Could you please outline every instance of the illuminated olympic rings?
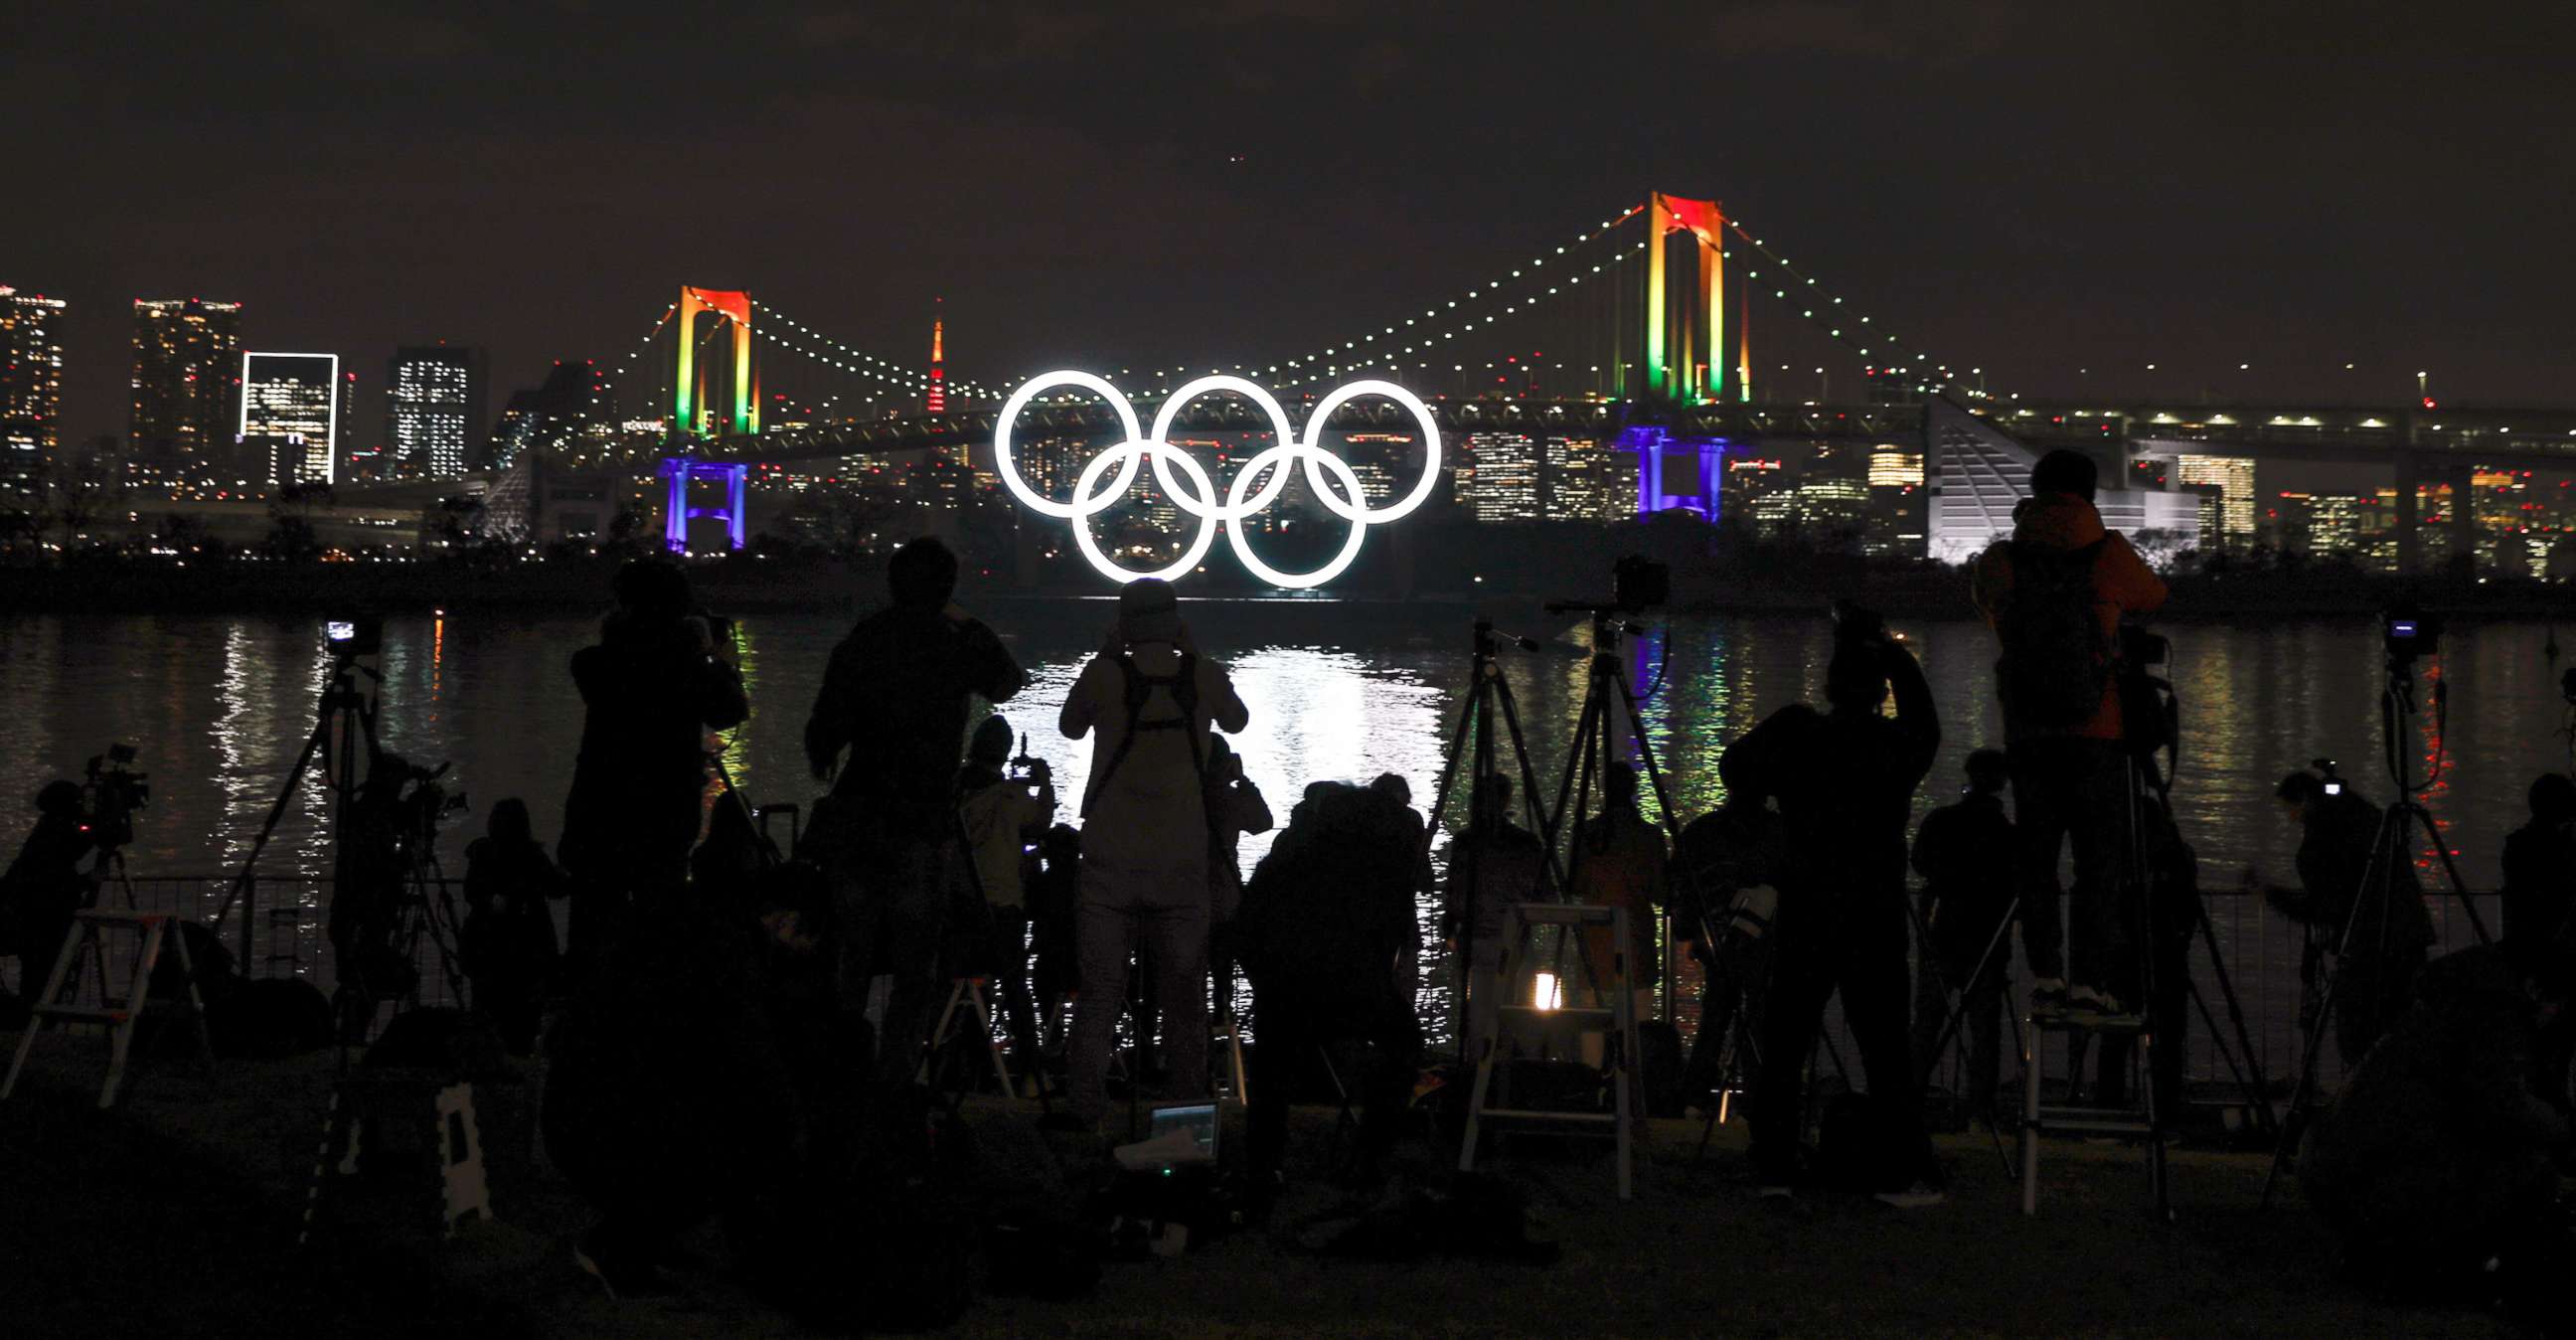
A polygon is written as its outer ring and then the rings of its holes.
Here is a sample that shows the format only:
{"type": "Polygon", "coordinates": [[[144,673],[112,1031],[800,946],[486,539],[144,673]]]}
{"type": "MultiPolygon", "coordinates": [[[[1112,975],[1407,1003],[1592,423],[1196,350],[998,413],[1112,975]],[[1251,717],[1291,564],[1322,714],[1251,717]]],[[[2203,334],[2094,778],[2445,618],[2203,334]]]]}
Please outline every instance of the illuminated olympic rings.
{"type": "Polygon", "coordinates": [[[1281,588],[1309,588],[1328,582],[1355,561],[1368,525],[1397,520],[1419,508],[1435,486],[1440,464],[1440,440],[1434,417],[1423,401],[1401,386],[1382,380],[1360,380],[1337,387],[1313,407],[1302,440],[1291,431],[1285,410],[1266,389],[1240,377],[1216,375],[1192,381],[1165,398],[1148,435],[1139,432],[1135,411],[1123,393],[1102,377],[1079,371],[1058,371],[1034,378],[1015,391],[999,412],[994,439],[995,472],[1021,504],[1043,515],[1071,521],[1079,548],[1097,571],[1119,583],[1150,577],[1173,580],[1194,570],[1211,549],[1219,523],[1246,571],[1281,588]],[[1102,397],[1116,415],[1124,439],[1092,459],[1079,476],[1071,502],[1059,503],[1039,493],[1022,478],[1011,450],[1012,425],[1035,397],[1060,387],[1078,387],[1102,397]],[[1358,478],[1346,463],[1320,446],[1326,423],[1339,406],[1361,396],[1381,396],[1407,408],[1421,427],[1426,450],[1422,477],[1407,495],[1382,508],[1368,508],[1358,478]],[[1088,520],[1112,506],[1135,482],[1141,465],[1150,458],[1158,485],[1180,512],[1200,519],[1199,530],[1176,562],[1148,573],[1123,569],[1098,548],[1088,520]],[[1312,572],[1297,575],[1273,569],[1253,552],[1242,530],[1242,520],[1268,506],[1287,485],[1291,461],[1301,463],[1312,490],[1328,510],[1351,523],[1349,536],[1334,559],[1312,572]],[[1187,451],[1172,444],[1167,434],[1183,407],[1199,396],[1221,391],[1237,393],[1257,405],[1272,423],[1276,442],[1236,471],[1221,504],[1207,471],[1187,451]],[[1102,476],[1117,472],[1104,486],[1102,476]]]}

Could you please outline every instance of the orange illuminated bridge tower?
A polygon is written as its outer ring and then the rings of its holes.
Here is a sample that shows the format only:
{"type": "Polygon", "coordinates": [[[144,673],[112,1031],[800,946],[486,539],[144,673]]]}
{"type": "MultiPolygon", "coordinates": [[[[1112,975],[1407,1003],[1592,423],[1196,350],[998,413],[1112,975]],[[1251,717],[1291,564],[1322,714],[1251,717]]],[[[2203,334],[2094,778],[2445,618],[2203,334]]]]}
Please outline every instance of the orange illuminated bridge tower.
{"type": "Polygon", "coordinates": [[[677,310],[678,326],[674,413],[669,432],[673,441],[719,434],[753,435],[759,431],[758,387],[753,357],[752,304],[747,292],[712,290],[683,285],[677,310]],[[730,415],[714,414],[708,405],[707,368],[697,361],[697,318],[711,314],[730,322],[732,334],[732,403],[730,415]]]}
{"type": "MultiPolygon", "coordinates": [[[[1726,389],[1722,334],[1724,237],[1728,224],[1717,201],[1681,199],[1657,191],[1648,198],[1645,356],[1648,393],[1655,398],[1687,402],[1721,398],[1726,389]],[[1697,261],[1695,284],[1681,303],[1667,301],[1667,239],[1678,233],[1691,236],[1697,261]]],[[[1749,344],[1739,371],[1738,395],[1749,395],[1749,344]]]]}

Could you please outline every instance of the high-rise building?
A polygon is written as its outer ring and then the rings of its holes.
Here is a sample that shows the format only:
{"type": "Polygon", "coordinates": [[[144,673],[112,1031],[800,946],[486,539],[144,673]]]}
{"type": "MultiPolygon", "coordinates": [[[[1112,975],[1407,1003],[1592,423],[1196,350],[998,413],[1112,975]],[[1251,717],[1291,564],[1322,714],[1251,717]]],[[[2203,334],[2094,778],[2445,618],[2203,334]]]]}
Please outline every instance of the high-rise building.
{"type": "Polygon", "coordinates": [[[239,431],[239,381],[242,358],[242,304],[188,300],[135,300],[130,448],[138,464],[172,479],[206,480],[219,474],[248,480],[251,465],[236,458],[232,448],[239,431]]]}
{"type": "Polygon", "coordinates": [[[395,352],[388,369],[386,446],[399,472],[415,478],[444,479],[459,477],[482,453],[486,368],[482,349],[441,344],[403,347],[395,352]]]}
{"type": "Polygon", "coordinates": [[[25,294],[0,283],[0,483],[31,477],[38,465],[58,451],[63,359],[59,330],[66,303],[37,294],[25,294]]]}
{"type": "Polygon", "coordinates": [[[337,354],[246,352],[242,360],[240,408],[236,437],[248,461],[268,460],[266,479],[275,484],[330,483],[336,479],[341,381],[337,354]]]}
{"type": "Polygon", "coordinates": [[[1487,432],[1468,435],[1466,452],[1473,466],[1466,502],[1475,521],[1486,523],[1539,520],[1542,516],[1541,479],[1544,453],[1539,439],[1516,432],[1487,432]]]}
{"type": "Polygon", "coordinates": [[[2252,458],[2186,455],[2177,459],[2173,478],[2186,489],[2205,486],[2215,490],[2215,531],[2208,529],[2206,513],[2201,536],[2204,544],[2214,540],[2228,548],[2239,548],[2252,544],[2257,527],[2256,463],[2252,458]]]}
{"type": "Polygon", "coordinates": [[[505,470],[527,451],[556,452],[580,442],[591,427],[605,422],[613,415],[607,375],[591,361],[558,360],[540,387],[517,391],[510,397],[491,435],[486,465],[505,470]]]}
{"type": "Polygon", "coordinates": [[[1549,520],[1612,522],[1633,519],[1637,511],[1639,457],[1636,453],[1619,449],[1615,443],[1598,438],[1551,435],[1544,442],[1545,473],[1544,512],[1549,520]]]}

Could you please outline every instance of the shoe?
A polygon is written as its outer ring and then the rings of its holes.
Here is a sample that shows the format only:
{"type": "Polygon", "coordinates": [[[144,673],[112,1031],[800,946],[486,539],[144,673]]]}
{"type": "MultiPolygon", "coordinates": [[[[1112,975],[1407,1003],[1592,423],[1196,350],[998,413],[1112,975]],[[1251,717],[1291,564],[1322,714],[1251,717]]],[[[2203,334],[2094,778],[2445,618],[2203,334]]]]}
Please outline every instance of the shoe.
{"type": "Polygon", "coordinates": [[[2065,1015],[2070,1021],[2096,1023],[2124,1015],[2126,1011],[2118,1000],[2107,992],[2088,985],[2078,985],[2071,988],[2066,995],[2065,1015]]]}
{"type": "Polygon", "coordinates": [[[1946,1201],[1946,1191],[1926,1181],[1919,1180],[1902,1191],[1877,1193],[1874,1198],[1881,1203],[1899,1209],[1915,1209],[1940,1204],[1946,1201]]]}
{"type": "Polygon", "coordinates": [[[630,1259],[627,1254],[611,1252],[604,1247],[599,1229],[594,1228],[573,1239],[571,1253],[576,1267],[599,1282],[611,1302],[666,1296],[672,1291],[657,1269],[648,1261],[630,1259]]]}
{"type": "Polygon", "coordinates": [[[1791,1186],[1783,1184],[1765,1184],[1758,1189],[1758,1197],[1763,1206],[1782,1209],[1795,1208],[1795,1191],[1791,1186]]]}
{"type": "Polygon", "coordinates": [[[2031,999],[2031,1014],[2037,1017],[2052,1017],[2064,1013],[2069,995],[2064,979],[2053,977],[2035,979],[2031,999]]]}

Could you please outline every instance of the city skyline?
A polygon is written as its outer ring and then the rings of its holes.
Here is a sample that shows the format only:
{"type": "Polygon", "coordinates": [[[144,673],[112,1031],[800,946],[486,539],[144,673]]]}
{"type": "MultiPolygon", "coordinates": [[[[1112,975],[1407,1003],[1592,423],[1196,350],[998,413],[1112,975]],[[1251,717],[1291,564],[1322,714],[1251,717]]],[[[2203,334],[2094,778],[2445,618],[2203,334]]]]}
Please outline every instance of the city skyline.
{"type": "MultiPolygon", "coordinates": [[[[1504,5],[1474,23],[1322,2],[1228,6],[1183,19],[881,15],[859,25],[819,5],[744,16],[709,65],[736,76],[768,133],[747,141],[701,108],[659,105],[660,54],[650,38],[549,11],[520,31],[360,6],[316,22],[159,8],[109,34],[75,11],[28,16],[31,174],[49,183],[50,209],[14,219],[7,283],[69,299],[65,437],[119,431],[118,372],[96,359],[116,308],[135,296],[203,291],[246,301],[279,347],[334,349],[360,369],[432,337],[485,346],[506,386],[559,357],[614,358],[680,281],[749,288],[917,368],[920,313],[943,297],[951,381],[1071,365],[1231,364],[1318,342],[1480,276],[1654,188],[1718,198],[1944,358],[2031,393],[2228,391],[2241,371],[2286,396],[2392,398],[2427,367],[2447,398],[2485,403],[2560,401],[2554,316],[2575,296],[2549,226],[2568,187],[2568,109],[2541,94],[2563,16],[2513,17],[2504,32],[2422,23],[2367,4],[2325,19],[2185,4],[2144,16],[2026,14],[1975,3],[1885,13],[1862,5],[1647,6],[1638,23],[1504,5]],[[1208,78],[1150,97],[1096,95],[1122,75],[1223,46],[1208,78]],[[705,212],[662,182],[748,182],[778,209],[705,212]],[[1656,89],[1722,89],[1698,117],[1652,115],[1656,89]],[[1476,80],[1498,67],[1546,72],[1529,98],[1494,98],[1476,80]],[[2444,197],[2441,181],[2510,182],[2513,209],[2444,197]],[[848,182],[943,181],[931,208],[848,182]],[[285,58],[298,77],[259,81],[257,97],[206,97],[285,58]],[[528,78],[566,41],[592,53],[579,68],[528,78]],[[1981,162],[1974,145],[2012,142],[2010,162],[1981,162]],[[1902,209],[1854,208],[1853,183],[1902,209]],[[460,61],[492,77],[446,79],[460,61]],[[2442,161],[2438,181],[2402,169],[2442,161]]],[[[1783,321],[1756,307],[1754,363],[1805,391],[1859,370],[1782,346],[1783,321]]]]}

